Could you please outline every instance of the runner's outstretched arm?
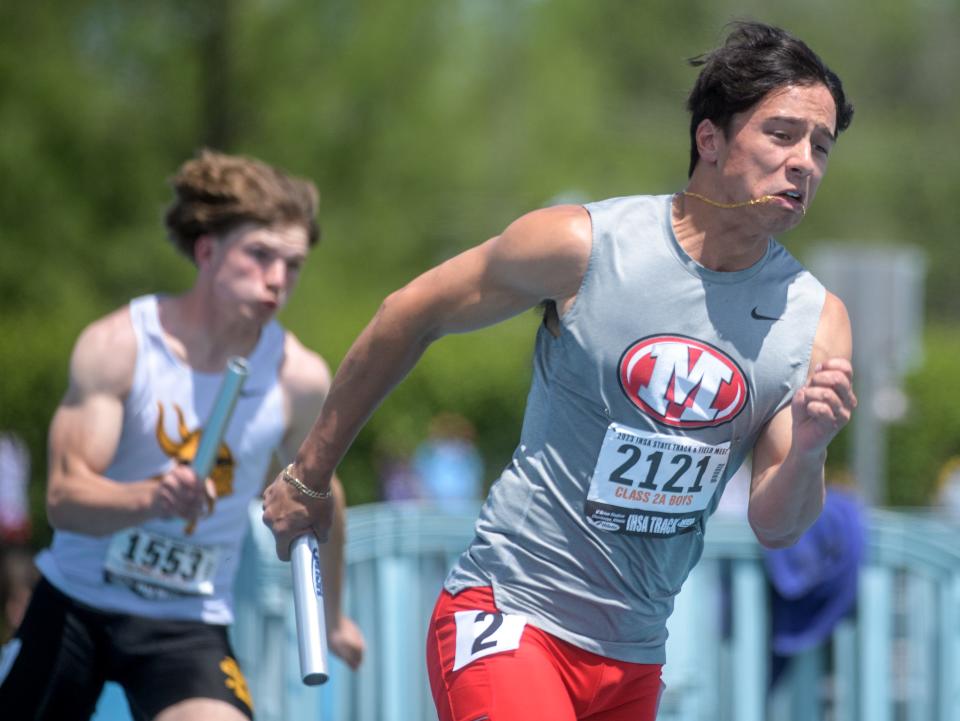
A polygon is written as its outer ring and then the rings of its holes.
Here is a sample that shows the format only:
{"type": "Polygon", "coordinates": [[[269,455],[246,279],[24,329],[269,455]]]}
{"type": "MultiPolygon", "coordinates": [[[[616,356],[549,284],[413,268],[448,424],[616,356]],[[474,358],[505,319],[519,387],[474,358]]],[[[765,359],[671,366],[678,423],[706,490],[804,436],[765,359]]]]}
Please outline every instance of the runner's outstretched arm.
{"type": "MultiPolygon", "coordinates": [[[[315,490],[326,490],[336,466],[367,419],[397,383],[407,375],[431,343],[444,335],[480,329],[523,312],[544,300],[555,300],[561,306],[574,298],[586,268],[591,244],[590,216],[582,206],[557,206],[524,215],[502,233],[430,270],[389,296],[348,352],[335,377],[324,407],[299,451],[294,466],[300,480],[315,490]]],[[[309,499],[279,478],[266,490],[264,519],[276,536],[278,557],[288,559],[291,540],[311,528],[323,540],[331,523],[333,502],[309,499]]]]}

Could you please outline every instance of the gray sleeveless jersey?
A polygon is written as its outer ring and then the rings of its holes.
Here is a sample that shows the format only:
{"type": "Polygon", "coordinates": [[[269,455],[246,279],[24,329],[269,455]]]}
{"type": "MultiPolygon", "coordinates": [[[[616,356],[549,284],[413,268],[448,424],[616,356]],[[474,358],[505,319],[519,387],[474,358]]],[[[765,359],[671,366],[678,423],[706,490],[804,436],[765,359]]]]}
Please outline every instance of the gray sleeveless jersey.
{"type": "Polygon", "coordinates": [[[492,585],[500,610],[527,616],[528,622],[588,651],[630,662],[664,663],[665,624],[682,583],[701,555],[706,518],[713,512],[726,482],[751,449],[761,429],[805,381],[814,336],[825,297],[824,288],[778,243],[770,239],[765,256],[747,270],[729,273],[706,270],[683,252],[671,231],[671,196],[616,198],[586,206],[593,221],[593,242],[588,267],[573,306],[562,319],[560,338],[541,328],[536,341],[533,375],[519,448],[490,492],[476,525],[476,536],[444,582],[451,594],[472,586],[492,585]]]}

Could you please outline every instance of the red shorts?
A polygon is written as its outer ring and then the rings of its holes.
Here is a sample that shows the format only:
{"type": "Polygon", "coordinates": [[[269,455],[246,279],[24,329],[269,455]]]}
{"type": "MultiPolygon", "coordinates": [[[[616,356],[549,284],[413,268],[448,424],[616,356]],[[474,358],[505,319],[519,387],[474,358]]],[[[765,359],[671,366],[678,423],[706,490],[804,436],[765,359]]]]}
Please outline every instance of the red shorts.
{"type": "Polygon", "coordinates": [[[577,719],[593,721],[654,721],[662,687],[660,665],[632,663],[606,658],[576,647],[524,622],[521,617],[497,611],[491,587],[476,587],[453,596],[444,590],[439,597],[428,629],[426,654],[432,692],[440,721],[573,721],[577,719]]]}

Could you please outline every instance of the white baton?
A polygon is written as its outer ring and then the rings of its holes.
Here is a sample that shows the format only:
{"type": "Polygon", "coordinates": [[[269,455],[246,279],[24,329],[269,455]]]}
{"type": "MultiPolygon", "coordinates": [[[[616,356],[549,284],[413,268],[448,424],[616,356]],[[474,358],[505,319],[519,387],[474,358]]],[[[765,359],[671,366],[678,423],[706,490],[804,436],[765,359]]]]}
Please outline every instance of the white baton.
{"type": "Polygon", "coordinates": [[[291,565],[301,677],[304,684],[311,686],[323,684],[328,680],[327,647],[322,580],[317,541],[312,532],[295,539],[291,545],[291,565]]]}

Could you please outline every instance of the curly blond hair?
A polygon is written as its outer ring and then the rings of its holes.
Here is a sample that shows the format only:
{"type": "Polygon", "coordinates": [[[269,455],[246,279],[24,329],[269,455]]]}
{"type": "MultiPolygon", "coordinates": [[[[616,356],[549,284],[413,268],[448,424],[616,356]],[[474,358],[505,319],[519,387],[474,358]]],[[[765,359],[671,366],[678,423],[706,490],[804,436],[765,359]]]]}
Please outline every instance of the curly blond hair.
{"type": "Polygon", "coordinates": [[[320,233],[316,217],[319,200],[318,192],[312,181],[288,175],[280,170],[254,158],[224,154],[204,148],[193,158],[185,162],[171,180],[176,197],[164,216],[170,240],[192,261],[197,238],[206,234],[222,235],[245,223],[254,223],[266,226],[300,224],[307,230],[310,246],[316,244],[320,233]]]}

